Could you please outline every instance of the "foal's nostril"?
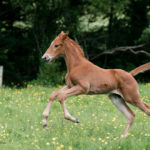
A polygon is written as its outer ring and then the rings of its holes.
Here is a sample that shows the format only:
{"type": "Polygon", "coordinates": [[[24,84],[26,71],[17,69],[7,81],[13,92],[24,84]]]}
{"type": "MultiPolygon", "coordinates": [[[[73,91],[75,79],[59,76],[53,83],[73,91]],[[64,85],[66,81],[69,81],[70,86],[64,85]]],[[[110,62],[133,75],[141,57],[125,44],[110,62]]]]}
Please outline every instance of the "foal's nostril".
{"type": "Polygon", "coordinates": [[[43,57],[42,58],[44,62],[49,62],[51,60],[45,56],[43,57]]]}
{"type": "Polygon", "coordinates": [[[46,61],[46,56],[45,56],[41,58],[44,59],[42,60],[46,61]]]}

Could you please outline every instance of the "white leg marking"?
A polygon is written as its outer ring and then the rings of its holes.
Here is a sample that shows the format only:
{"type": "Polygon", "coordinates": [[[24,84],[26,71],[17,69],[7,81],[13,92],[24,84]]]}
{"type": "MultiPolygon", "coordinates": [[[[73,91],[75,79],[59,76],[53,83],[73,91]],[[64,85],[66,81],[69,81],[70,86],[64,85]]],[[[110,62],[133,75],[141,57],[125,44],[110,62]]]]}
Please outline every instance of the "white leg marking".
{"type": "Polygon", "coordinates": [[[43,113],[44,116],[48,116],[50,109],[53,103],[53,101],[50,101],[47,105],[47,106],[43,113]]]}
{"type": "Polygon", "coordinates": [[[49,101],[49,102],[46,108],[43,113],[43,117],[42,124],[43,122],[43,127],[47,126],[47,120],[49,113],[51,107],[53,103],[53,101],[49,101]]]}
{"type": "Polygon", "coordinates": [[[134,116],[134,113],[128,106],[122,98],[116,95],[112,94],[110,95],[109,96],[109,97],[114,105],[124,114],[127,120],[127,124],[125,129],[124,130],[123,134],[121,138],[125,137],[127,135],[130,128],[133,122],[135,114],[134,116]]]}
{"type": "Polygon", "coordinates": [[[131,114],[125,105],[125,103],[123,99],[116,96],[114,97],[112,97],[111,100],[114,105],[124,114],[127,119],[129,119],[133,116],[131,114]]]}

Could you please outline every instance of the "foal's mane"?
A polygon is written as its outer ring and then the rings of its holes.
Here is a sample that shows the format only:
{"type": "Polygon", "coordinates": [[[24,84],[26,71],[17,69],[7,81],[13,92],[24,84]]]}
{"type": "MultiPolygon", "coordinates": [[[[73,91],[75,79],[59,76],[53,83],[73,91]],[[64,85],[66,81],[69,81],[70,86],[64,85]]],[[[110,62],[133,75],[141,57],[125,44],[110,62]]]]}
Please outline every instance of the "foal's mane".
{"type": "Polygon", "coordinates": [[[66,40],[67,42],[71,44],[71,45],[75,47],[75,49],[77,49],[80,54],[84,57],[85,56],[83,51],[79,44],[73,40],[68,37],[66,40]]]}

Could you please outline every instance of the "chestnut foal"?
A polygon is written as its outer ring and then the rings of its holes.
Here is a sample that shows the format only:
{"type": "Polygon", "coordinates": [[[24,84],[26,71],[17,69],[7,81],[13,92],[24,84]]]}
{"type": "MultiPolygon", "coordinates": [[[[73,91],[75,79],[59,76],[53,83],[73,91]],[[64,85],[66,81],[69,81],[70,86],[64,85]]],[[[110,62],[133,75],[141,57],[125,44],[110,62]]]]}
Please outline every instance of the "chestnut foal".
{"type": "Polygon", "coordinates": [[[137,74],[146,70],[150,69],[150,62],[139,67],[133,70],[129,73],[123,70],[119,69],[104,69],[97,66],[92,63],[85,58],[82,50],[79,45],[68,37],[68,33],[64,33],[63,30],[54,40],[43,56],[42,58],[44,61],[49,62],[59,56],[63,56],[66,62],[67,68],[67,73],[65,78],[66,82],[66,86],[59,90],[52,93],[49,100],[48,104],[43,113],[43,127],[47,127],[47,120],[49,113],[51,107],[54,100],[58,98],[64,112],[64,118],[74,122],[79,123],[79,120],[72,116],[71,116],[66,107],[65,102],[66,98],[74,95],[85,94],[108,94],[110,99],[115,106],[123,113],[127,120],[127,124],[122,135],[122,138],[126,136],[133,122],[135,115],[133,111],[129,107],[126,103],[127,102],[139,108],[143,111],[148,115],[150,115],[150,106],[142,101],[139,97],[138,85],[136,81],[133,77],[137,74]]]}

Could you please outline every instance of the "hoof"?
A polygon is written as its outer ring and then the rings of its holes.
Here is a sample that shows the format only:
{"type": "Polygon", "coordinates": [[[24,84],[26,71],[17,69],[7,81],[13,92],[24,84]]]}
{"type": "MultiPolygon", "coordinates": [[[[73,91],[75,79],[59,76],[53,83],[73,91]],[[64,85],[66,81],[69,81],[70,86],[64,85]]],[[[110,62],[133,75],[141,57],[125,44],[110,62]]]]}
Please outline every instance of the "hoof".
{"type": "Polygon", "coordinates": [[[47,124],[45,124],[44,123],[43,128],[46,128],[47,126],[47,124]]]}
{"type": "Polygon", "coordinates": [[[75,122],[76,123],[80,123],[80,122],[77,118],[75,122]]]}

